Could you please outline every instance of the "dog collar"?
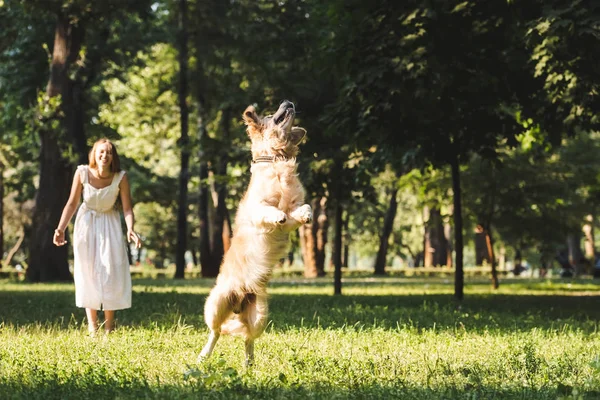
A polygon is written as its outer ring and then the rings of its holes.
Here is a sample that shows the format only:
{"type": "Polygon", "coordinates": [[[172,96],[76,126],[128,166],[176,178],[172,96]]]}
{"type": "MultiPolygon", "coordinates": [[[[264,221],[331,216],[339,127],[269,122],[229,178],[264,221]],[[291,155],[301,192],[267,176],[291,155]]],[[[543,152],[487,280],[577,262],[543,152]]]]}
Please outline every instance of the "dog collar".
{"type": "Polygon", "coordinates": [[[259,156],[252,160],[252,163],[273,163],[275,160],[275,156],[259,156]]]}

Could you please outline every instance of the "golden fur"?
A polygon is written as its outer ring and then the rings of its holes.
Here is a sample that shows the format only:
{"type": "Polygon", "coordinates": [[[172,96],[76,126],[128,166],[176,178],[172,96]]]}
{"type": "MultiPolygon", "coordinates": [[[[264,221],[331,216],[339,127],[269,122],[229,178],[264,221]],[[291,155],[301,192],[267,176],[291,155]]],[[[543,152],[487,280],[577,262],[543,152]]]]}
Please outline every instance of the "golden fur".
{"type": "Polygon", "coordinates": [[[296,159],[299,144],[306,134],[304,129],[292,126],[295,114],[294,104],[285,100],[274,115],[260,118],[252,105],[247,108],[243,116],[251,142],[253,161],[249,186],[238,207],[231,247],[225,255],[216,283],[205,303],[205,320],[210,330],[209,340],[200,354],[201,358],[208,357],[212,352],[220,334],[237,334],[245,339],[246,365],[252,364],[254,356],[254,340],[261,335],[267,323],[268,309],[266,288],[274,265],[284,256],[288,246],[290,232],[313,219],[310,205],[304,203],[304,190],[298,178],[296,159]]]}

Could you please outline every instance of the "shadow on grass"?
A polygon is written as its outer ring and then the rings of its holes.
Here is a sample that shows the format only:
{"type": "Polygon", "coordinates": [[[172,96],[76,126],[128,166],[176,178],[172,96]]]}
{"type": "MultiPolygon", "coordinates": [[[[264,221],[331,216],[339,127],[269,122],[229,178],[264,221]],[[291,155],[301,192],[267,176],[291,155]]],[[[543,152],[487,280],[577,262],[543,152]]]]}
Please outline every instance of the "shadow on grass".
{"type": "MultiPolygon", "coordinates": [[[[269,328],[278,331],[302,328],[391,329],[420,329],[484,331],[527,331],[533,329],[571,329],[591,333],[596,331],[600,317],[599,296],[562,295],[524,295],[516,292],[512,294],[468,294],[461,306],[457,307],[452,295],[444,294],[360,295],[334,296],[323,294],[273,294],[270,299],[271,324],[269,328]]],[[[170,281],[134,281],[133,308],[117,312],[117,317],[121,326],[170,328],[181,323],[203,330],[203,307],[206,294],[214,282],[210,280],[192,281],[170,281]],[[193,286],[207,289],[198,294],[177,292],[176,287],[193,286]],[[153,291],[152,286],[172,287],[173,291],[153,291]]],[[[0,322],[17,326],[36,325],[49,325],[55,328],[66,329],[82,323],[85,318],[84,311],[75,307],[73,286],[65,285],[63,290],[41,290],[39,285],[35,290],[0,290],[0,322]]],[[[276,286],[283,287],[289,283],[277,282],[276,286]]]]}
{"type": "MultiPolygon", "coordinates": [[[[309,387],[295,385],[280,387],[272,383],[267,387],[263,387],[251,381],[235,380],[225,385],[207,387],[198,382],[189,382],[178,385],[162,385],[139,379],[131,380],[125,383],[119,381],[91,382],[90,377],[72,377],[61,384],[51,380],[36,382],[14,382],[8,383],[0,382],[0,397],[8,399],[80,399],[85,398],[108,399],[154,399],[184,398],[225,399],[247,398],[258,399],[328,399],[332,398],[355,399],[413,399],[417,400],[448,399],[555,399],[561,394],[554,388],[536,389],[532,388],[506,389],[489,388],[483,385],[454,388],[403,387],[401,381],[390,382],[389,386],[375,385],[342,388],[325,385],[316,385],[309,387]]],[[[580,391],[580,395],[597,395],[598,393],[584,393],[580,391]]]]}

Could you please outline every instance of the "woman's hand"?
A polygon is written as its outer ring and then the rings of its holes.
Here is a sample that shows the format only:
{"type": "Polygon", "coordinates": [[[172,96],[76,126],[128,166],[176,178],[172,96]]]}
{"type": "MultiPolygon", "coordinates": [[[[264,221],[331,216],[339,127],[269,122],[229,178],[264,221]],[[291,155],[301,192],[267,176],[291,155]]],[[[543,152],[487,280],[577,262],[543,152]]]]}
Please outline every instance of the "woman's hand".
{"type": "Polygon", "coordinates": [[[142,243],[141,239],[137,233],[130,229],[127,232],[127,239],[129,243],[133,241],[134,244],[137,249],[141,248],[142,243]]]}
{"type": "Polygon", "coordinates": [[[67,242],[65,239],[65,234],[64,230],[59,229],[55,229],[53,237],[53,243],[57,246],[62,246],[66,244],[67,242]]]}

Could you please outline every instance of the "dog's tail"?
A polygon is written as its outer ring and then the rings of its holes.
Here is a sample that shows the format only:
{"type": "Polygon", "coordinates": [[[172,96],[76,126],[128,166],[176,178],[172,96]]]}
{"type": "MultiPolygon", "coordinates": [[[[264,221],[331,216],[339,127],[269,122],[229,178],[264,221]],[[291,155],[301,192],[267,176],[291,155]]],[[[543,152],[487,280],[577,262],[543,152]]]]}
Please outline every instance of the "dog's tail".
{"type": "Polygon", "coordinates": [[[241,322],[236,316],[224,322],[221,326],[221,334],[227,335],[247,337],[249,333],[246,325],[241,322]]]}

